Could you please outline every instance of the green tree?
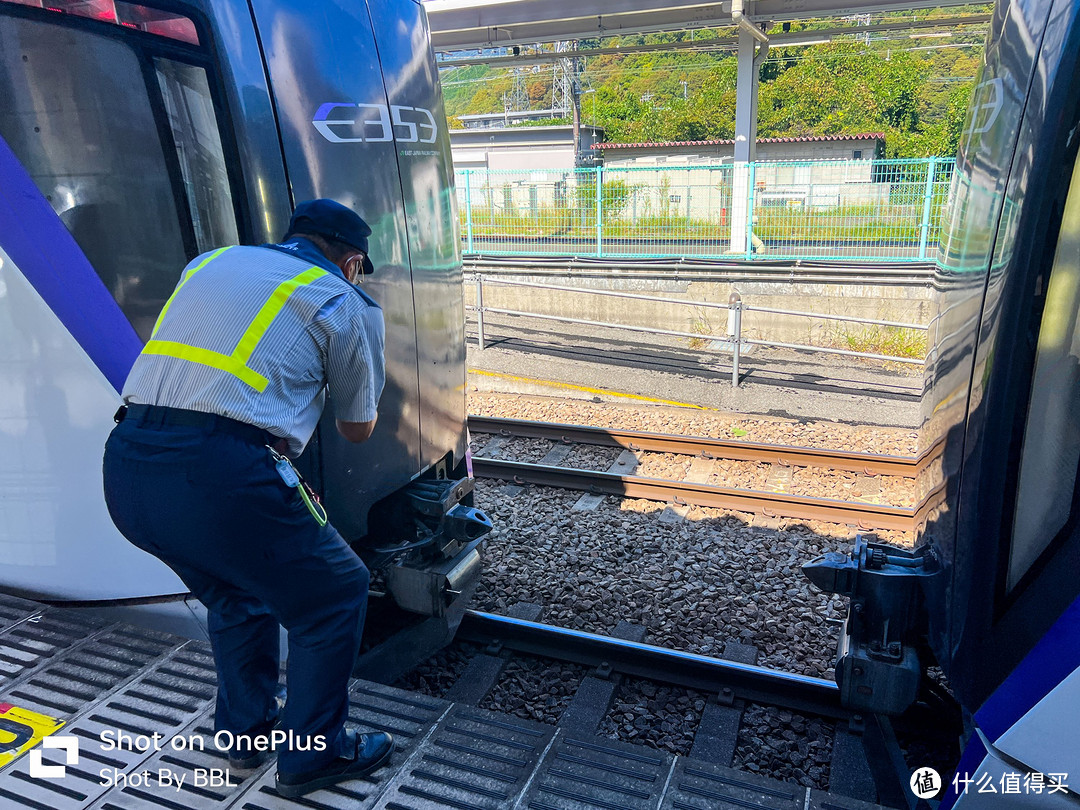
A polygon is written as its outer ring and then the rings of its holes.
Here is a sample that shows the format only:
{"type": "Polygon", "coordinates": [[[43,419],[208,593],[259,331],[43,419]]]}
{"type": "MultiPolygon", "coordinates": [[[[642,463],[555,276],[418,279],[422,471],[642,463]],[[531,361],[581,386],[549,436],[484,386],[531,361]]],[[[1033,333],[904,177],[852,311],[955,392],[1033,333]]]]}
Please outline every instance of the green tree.
{"type": "MultiPolygon", "coordinates": [[[[966,106],[981,57],[979,37],[973,33],[953,44],[971,43],[971,47],[925,48],[897,39],[875,42],[854,39],[822,45],[771,49],[760,73],[758,132],[760,137],[850,134],[865,132],[883,132],[888,156],[907,157],[954,154],[962,129],[966,106]]],[[[679,50],[584,57],[583,83],[594,91],[583,98],[583,120],[603,127],[608,142],[629,142],[720,139],[734,136],[737,60],[728,52],[679,50]]],[[[511,89],[510,73],[502,67],[473,66],[447,69],[442,73],[447,116],[503,111],[503,96],[511,89]]],[[[680,42],[692,37],[687,31],[592,39],[581,47],[680,42]]],[[[528,89],[533,100],[549,97],[550,79],[537,77],[528,89]]],[[[985,13],[988,6],[972,6],[935,15],[985,13]]],[[[811,30],[832,25],[827,21],[792,24],[793,30],[811,30]]],[[[898,12],[881,15],[884,22],[910,19],[910,15],[898,12]]],[[[694,39],[722,35],[726,32],[695,32],[694,39]]]]}

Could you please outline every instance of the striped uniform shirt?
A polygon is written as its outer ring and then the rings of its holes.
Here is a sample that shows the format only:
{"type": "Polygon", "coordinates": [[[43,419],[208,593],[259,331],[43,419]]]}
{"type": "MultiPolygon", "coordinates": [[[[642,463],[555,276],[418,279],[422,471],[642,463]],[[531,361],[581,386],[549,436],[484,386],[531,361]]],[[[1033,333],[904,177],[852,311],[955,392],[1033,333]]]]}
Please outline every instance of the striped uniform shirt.
{"type": "Polygon", "coordinates": [[[278,245],[228,248],[199,256],[187,266],[146,347],[135,362],[121,393],[125,403],[165,406],[217,414],[259,427],[287,440],[289,456],[300,455],[319,422],[328,388],[337,420],[362,423],[374,419],[385,380],[383,315],[379,305],[355,286],[309,241],[296,237],[278,245]],[[267,327],[259,335],[257,323],[267,327]]]}

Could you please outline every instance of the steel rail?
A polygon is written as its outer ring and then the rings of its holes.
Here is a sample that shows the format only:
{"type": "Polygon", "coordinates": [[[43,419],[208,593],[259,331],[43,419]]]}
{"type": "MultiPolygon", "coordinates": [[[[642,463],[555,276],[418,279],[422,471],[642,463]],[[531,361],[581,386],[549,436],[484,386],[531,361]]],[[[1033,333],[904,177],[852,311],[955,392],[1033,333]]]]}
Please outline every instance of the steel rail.
{"type": "Polygon", "coordinates": [[[511,437],[543,438],[566,443],[576,443],[722,459],[774,463],[786,466],[811,466],[877,475],[886,475],[915,478],[938,453],[940,445],[916,457],[909,457],[807,448],[700,437],[610,429],[597,427],[478,416],[468,416],[469,431],[511,437]]]}
{"type": "Polygon", "coordinates": [[[770,517],[784,517],[855,525],[867,530],[876,529],[913,530],[917,511],[910,508],[772,493],[754,490],[744,490],[701,484],[518,462],[473,457],[473,469],[476,476],[620,496],[695,505],[761,514],[770,517]]]}
{"type": "Polygon", "coordinates": [[[718,694],[726,703],[739,698],[831,718],[846,719],[851,713],[841,706],[839,688],[833,681],[600,635],[466,609],[458,633],[458,638],[554,659],[569,661],[610,671],[718,694]]]}

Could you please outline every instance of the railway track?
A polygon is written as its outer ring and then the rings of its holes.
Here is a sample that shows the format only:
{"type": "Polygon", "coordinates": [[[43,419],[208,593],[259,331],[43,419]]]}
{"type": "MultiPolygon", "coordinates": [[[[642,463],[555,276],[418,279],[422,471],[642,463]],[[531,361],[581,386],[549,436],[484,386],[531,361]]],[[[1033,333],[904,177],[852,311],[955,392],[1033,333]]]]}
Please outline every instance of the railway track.
{"type": "MultiPolygon", "coordinates": [[[[253,770],[232,770],[214,742],[215,672],[209,644],[0,595],[0,688],[15,707],[63,723],[63,734],[76,738],[84,764],[70,762],[63,751],[44,751],[42,763],[68,769],[61,779],[34,778],[29,756],[0,765],[0,805],[48,810],[161,810],[268,810],[372,808],[486,810],[808,810],[880,810],[873,800],[894,808],[907,807],[889,752],[902,758],[888,721],[850,716],[835,707],[830,682],[766,670],[744,660],[715,661],[700,656],[692,671],[725,673],[721,680],[704,679],[695,698],[674,698],[662,684],[685,680],[686,659],[643,643],[645,629],[621,621],[611,637],[577,633],[536,623],[540,606],[518,602],[505,617],[470,612],[460,631],[477,648],[437,694],[405,683],[387,685],[377,672],[357,671],[349,693],[349,722],[392,732],[399,745],[390,763],[367,777],[289,801],[275,791],[273,759],[253,770]],[[835,729],[830,739],[810,745],[822,784],[776,779],[768,766],[739,768],[770,731],[746,715],[760,716],[754,698],[822,710],[827,715],[810,720],[815,728],[835,729]],[[559,667],[535,656],[580,662],[573,676],[559,678],[566,701],[540,719],[514,711],[500,675],[522,665],[521,649],[542,666],[559,667]],[[664,707],[664,703],[698,704],[685,752],[632,744],[612,730],[612,716],[637,718],[631,726],[687,721],[664,707]],[[104,732],[126,731],[129,744],[104,747],[104,732]],[[662,686],[639,687],[622,674],[658,677],[662,686]],[[868,787],[851,778],[861,770],[874,775],[868,787]]],[[[762,756],[789,760],[800,748],[779,730],[782,750],[762,756]]],[[[535,694],[518,695],[517,704],[550,705],[535,694]]]]}
{"type": "MultiPolygon", "coordinates": [[[[840,705],[836,682],[756,666],[754,648],[739,643],[725,645],[723,658],[688,654],[644,643],[645,629],[622,621],[611,635],[584,633],[534,621],[541,607],[519,602],[507,616],[468,610],[457,635],[458,642],[471,642],[478,651],[459,658],[455,679],[447,686],[424,690],[454,702],[508,711],[509,690],[528,711],[515,712],[521,719],[539,719],[535,706],[547,706],[542,717],[575,738],[600,743],[619,733],[614,717],[646,714],[651,729],[681,725],[684,736],[693,739],[681,755],[727,768],[741,765],[742,771],[726,772],[727,786],[764,790],[769,798],[746,804],[735,798],[702,807],[786,808],[785,793],[797,808],[805,790],[787,782],[773,783],[771,790],[755,780],[754,770],[775,775],[775,766],[793,767],[801,780],[828,786],[829,794],[806,791],[806,806],[868,809],[868,805],[847,802],[854,799],[896,808],[908,806],[904,787],[909,776],[896,730],[911,736],[913,722],[923,739],[948,733],[918,726],[919,719],[905,718],[896,725],[887,717],[854,715],[840,705]],[[810,750],[792,738],[789,724],[799,727],[808,721],[828,736],[810,750]],[[678,710],[665,712],[660,706],[680,706],[697,701],[693,722],[678,710]],[[690,702],[674,696],[683,689],[692,690],[690,702]],[[782,724],[762,723],[762,717],[784,717],[782,724]],[[791,765],[798,751],[804,755],[798,765],[791,765]],[[536,665],[521,666],[522,654],[536,665]],[[659,695],[653,702],[642,695],[659,695]]],[[[424,687],[423,677],[405,678],[409,688],[424,687]]],[[[432,666],[445,677],[445,656],[432,666]]]]}
{"type": "MultiPolygon", "coordinates": [[[[525,537],[505,537],[492,561],[494,577],[480,596],[487,612],[468,612],[457,636],[481,645],[483,666],[499,668],[496,658],[518,661],[521,655],[539,657],[541,671],[561,673],[545,678],[517,663],[499,688],[483,684],[481,666],[470,661],[456,677],[471,690],[488,689],[477,706],[515,706],[514,689],[526,694],[535,681],[544,687],[516,710],[559,704],[562,714],[544,721],[575,726],[580,696],[604,692],[607,681],[625,679],[596,733],[635,740],[636,729],[618,729],[619,722],[639,722],[632,712],[673,704],[672,694],[686,694],[706,707],[695,720],[655,718],[655,726],[680,727],[682,745],[695,757],[710,740],[724,739],[723,750],[738,749],[731,763],[743,769],[760,763],[769,775],[793,778],[784,763],[798,758],[804,784],[897,807],[907,806],[904,782],[909,775],[898,736],[909,745],[912,721],[853,716],[836,701],[834,681],[813,675],[828,671],[806,663],[808,638],[825,653],[830,641],[815,629],[831,621],[832,607],[776,582],[792,573],[791,551],[775,554],[773,532],[763,532],[750,555],[738,528],[705,520],[686,530],[641,519],[606,515],[620,507],[609,504],[565,521],[558,516],[575,498],[537,490],[531,499],[508,487],[499,494],[508,519],[525,537]],[[545,598],[544,616],[566,627],[551,627],[526,617],[502,616],[517,594],[537,594],[545,598]],[[668,611],[664,595],[655,600],[619,583],[636,580],[689,604],[668,611]],[[832,749],[823,780],[808,742],[829,739],[832,749]],[[690,580],[651,576],[674,558],[685,564],[690,580]],[[643,696],[642,682],[666,684],[665,697],[655,702],[643,696]],[[731,618],[705,622],[704,632],[691,629],[701,609],[731,618]],[[563,571],[567,586],[544,575],[521,575],[521,568],[563,571]],[[799,728],[771,724],[779,715],[816,730],[802,739],[799,728]],[[750,659],[726,660],[730,648],[753,651],[750,659]],[[630,618],[651,628],[652,645],[646,643],[644,626],[633,636],[630,618]],[[777,653],[776,644],[791,640],[791,653],[777,653]],[[733,587],[712,587],[726,579],[730,570],[733,587]],[[566,587],[585,586],[566,598],[566,587]],[[719,730],[717,717],[725,717],[726,731],[719,730]],[[797,750],[783,747],[797,737],[797,750]],[[798,627],[793,635],[777,628],[798,627]],[[582,681],[567,690],[566,680],[582,681]]],[[[473,458],[477,476],[672,502],[681,501],[860,525],[911,527],[919,510],[741,490],[570,467],[627,457],[641,461],[643,469],[704,472],[718,458],[784,467],[848,471],[845,478],[891,476],[911,482],[928,471],[938,451],[911,458],[798,448],[514,420],[479,418],[470,420],[471,432],[487,436],[480,454],[545,458],[540,464],[473,458]],[[678,454],[684,462],[647,454],[678,454]],[[597,452],[577,445],[614,448],[597,452]]],[[[671,739],[652,727],[650,741],[672,750],[671,739]]],[[[784,535],[780,544],[806,541],[784,535]]],[[[844,806],[830,798],[823,806],[844,806]]]]}
{"type": "MultiPolygon", "coordinates": [[[[913,532],[941,502],[944,490],[936,487],[912,507],[893,506],[861,500],[853,501],[797,495],[782,491],[765,491],[719,486],[701,482],[667,480],[607,471],[579,470],[550,464],[508,461],[479,456],[473,458],[475,475],[515,482],[569,488],[594,493],[735,510],[774,517],[816,520],[854,525],[864,530],[885,529],[913,532]]],[[[917,457],[892,456],[755,443],[487,417],[469,417],[469,431],[507,438],[538,438],[564,444],[584,444],[620,448],[632,452],[670,453],[712,460],[726,459],[776,465],[784,468],[803,467],[854,472],[869,476],[895,476],[916,481],[941,454],[940,443],[917,457]]]]}

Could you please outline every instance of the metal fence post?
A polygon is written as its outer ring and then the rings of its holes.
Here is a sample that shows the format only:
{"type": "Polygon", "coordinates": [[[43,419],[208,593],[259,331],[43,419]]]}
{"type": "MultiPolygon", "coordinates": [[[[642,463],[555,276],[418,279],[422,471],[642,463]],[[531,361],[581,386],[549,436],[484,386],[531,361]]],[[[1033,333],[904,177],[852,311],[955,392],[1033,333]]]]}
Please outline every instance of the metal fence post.
{"type": "Polygon", "coordinates": [[[927,249],[933,198],[935,174],[937,157],[930,157],[928,161],[926,179],[924,189],[924,196],[922,216],[920,228],[919,259],[927,259],[927,249]]]}
{"type": "Polygon", "coordinates": [[[475,277],[476,291],[477,322],[478,324],[478,342],[480,350],[485,349],[484,322],[484,309],[483,304],[482,281],[481,277],[478,273],[475,277]]]}
{"type": "Polygon", "coordinates": [[[755,163],[751,161],[748,165],[747,200],[746,231],[745,256],[746,261],[752,259],[753,253],[753,225],[755,190],[755,163]]]}
{"type": "Polygon", "coordinates": [[[595,167],[596,174],[595,181],[596,209],[596,252],[598,257],[603,256],[602,235],[602,181],[603,167],[595,167]]]}
{"type": "Polygon", "coordinates": [[[685,209],[687,222],[686,225],[688,235],[692,233],[692,229],[690,225],[691,213],[691,185],[692,171],[688,166],[687,170],[686,199],[685,209]]]}
{"type": "Polygon", "coordinates": [[[464,172],[465,176],[465,192],[466,218],[467,252],[472,253],[473,249],[472,207],[471,200],[471,170],[465,168],[464,172]]]}
{"type": "Polygon", "coordinates": [[[740,367],[741,331],[741,322],[742,312],[741,297],[738,292],[734,291],[729,295],[729,316],[731,324],[729,329],[733,346],[732,359],[732,388],[739,388],[740,367]]]}

